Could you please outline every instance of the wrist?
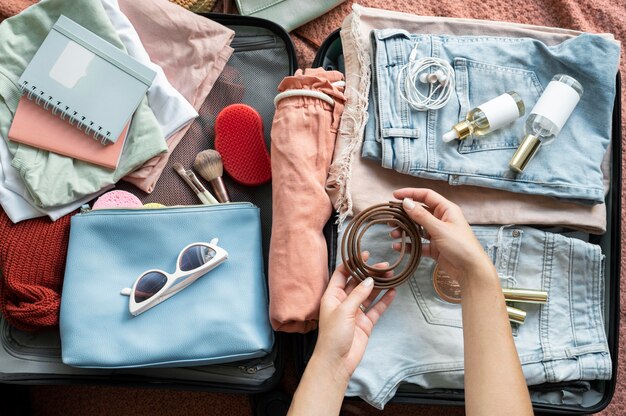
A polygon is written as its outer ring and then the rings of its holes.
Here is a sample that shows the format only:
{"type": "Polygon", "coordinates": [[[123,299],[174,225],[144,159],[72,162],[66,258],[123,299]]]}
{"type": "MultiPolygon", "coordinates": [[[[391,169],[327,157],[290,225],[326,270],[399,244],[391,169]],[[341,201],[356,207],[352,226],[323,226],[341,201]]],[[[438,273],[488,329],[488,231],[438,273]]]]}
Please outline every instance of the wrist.
{"type": "Polygon", "coordinates": [[[461,289],[462,293],[472,290],[496,290],[501,291],[499,277],[495,268],[495,267],[485,255],[485,260],[481,262],[477,262],[466,269],[464,277],[461,283],[461,289]]]}
{"type": "Polygon", "coordinates": [[[334,385],[334,387],[346,390],[351,375],[345,367],[341,358],[330,355],[332,354],[321,353],[316,347],[307,365],[307,370],[310,368],[319,373],[324,380],[334,385]]]}
{"type": "Polygon", "coordinates": [[[463,268],[464,277],[468,278],[477,277],[475,276],[481,277],[482,276],[488,279],[492,279],[494,276],[497,277],[497,273],[495,267],[493,263],[489,257],[486,252],[482,251],[480,253],[472,256],[466,263],[463,268]]]}

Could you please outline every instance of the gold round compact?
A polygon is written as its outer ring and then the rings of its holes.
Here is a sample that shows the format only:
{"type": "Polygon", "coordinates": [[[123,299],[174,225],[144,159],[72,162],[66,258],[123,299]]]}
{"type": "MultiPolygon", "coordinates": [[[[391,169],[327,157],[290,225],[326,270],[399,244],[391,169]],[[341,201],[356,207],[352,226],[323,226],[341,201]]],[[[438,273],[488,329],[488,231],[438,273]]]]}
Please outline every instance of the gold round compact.
{"type": "MultiPolygon", "coordinates": [[[[433,285],[436,293],[444,301],[456,304],[461,303],[461,289],[459,281],[455,278],[451,276],[436,264],[433,274],[433,285]]],[[[506,307],[508,315],[510,321],[519,324],[523,324],[525,320],[527,313],[520,309],[508,306],[506,307]]],[[[506,296],[507,293],[516,293],[514,289],[510,289],[505,293],[505,300],[516,300],[522,296],[510,299],[506,296]]],[[[542,292],[533,291],[539,294],[534,296],[533,300],[540,297],[543,299],[542,292]]],[[[525,290],[524,292],[533,292],[525,290]]],[[[530,297],[528,293],[526,297],[530,297]]]]}
{"type": "Polygon", "coordinates": [[[374,205],[356,215],[346,228],[341,244],[341,253],[344,266],[351,276],[361,282],[371,276],[374,280],[374,288],[387,289],[398,286],[414,274],[421,260],[422,245],[420,228],[408,215],[404,210],[400,202],[390,201],[389,203],[374,205]],[[386,224],[401,231],[399,257],[394,263],[385,268],[374,267],[367,264],[361,257],[362,248],[361,243],[366,232],[375,224],[386,224]],[[388,276],[390,271],[394,272],[392,276],[388,276]],[[397,274],[395,270],[401,268],[397,274]],[[404,263],[404,268],[399,267],[404,263]]]}
{"type": "Polygon", "coordinates": [[[447,273],[436,264],[433,274],[433,286],[438,296],[443,300],[452,303],[461,303],[461,288],[458,280],[447,273]]]}

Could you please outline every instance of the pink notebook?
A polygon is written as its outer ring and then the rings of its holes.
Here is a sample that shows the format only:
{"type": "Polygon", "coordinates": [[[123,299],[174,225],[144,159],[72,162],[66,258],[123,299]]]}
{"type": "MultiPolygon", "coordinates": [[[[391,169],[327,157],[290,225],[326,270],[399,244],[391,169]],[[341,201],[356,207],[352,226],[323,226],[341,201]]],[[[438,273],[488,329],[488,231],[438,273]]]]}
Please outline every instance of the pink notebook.
{"type": "Polygon", "coordinates": [[[19,102],[12,124],[8,133],[9,140],[91,163],[110,169],[115,169],[118,164],[130,123],[126,125],[119,138],[114,144],[102,145],[99,141],[63,120],[27,98],[22,96],[19,102]]]}

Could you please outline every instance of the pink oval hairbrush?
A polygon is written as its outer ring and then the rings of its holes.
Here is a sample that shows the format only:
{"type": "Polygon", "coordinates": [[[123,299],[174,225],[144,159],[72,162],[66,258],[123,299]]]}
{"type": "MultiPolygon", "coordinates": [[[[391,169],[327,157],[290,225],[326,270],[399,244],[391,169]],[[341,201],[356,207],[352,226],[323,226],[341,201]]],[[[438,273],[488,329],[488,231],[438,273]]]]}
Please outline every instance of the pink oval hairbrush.
{"type": "Polygon", "coordinates": [[[267,182],[271,179],[271,170],[270,157],[267,151],[264,138],[263,121],[258,112],[251,107],[243,104],[234,104],[226,107],[218,114],[215,124],[215,148],[222,156],[224,170],[237,182],[249,186],[260,185],[267,182]]]}

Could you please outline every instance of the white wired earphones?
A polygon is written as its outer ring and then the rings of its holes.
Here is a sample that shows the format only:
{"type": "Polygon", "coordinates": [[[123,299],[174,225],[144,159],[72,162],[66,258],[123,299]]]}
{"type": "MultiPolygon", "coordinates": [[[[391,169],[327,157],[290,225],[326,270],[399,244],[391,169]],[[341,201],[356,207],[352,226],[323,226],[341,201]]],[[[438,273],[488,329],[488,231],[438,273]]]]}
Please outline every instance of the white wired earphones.
{"type": "Polygon", "coordinates": [[[410,53],[409,62],[400,68],[399,75],[399,80],[406,71],[404,82],[398,82],[397,86],[399,95],[414,109],[420,111],[435,110],[444,107],[450,99],[455,86],[455,77],[454,70],[448,62],[440,58],[431,57],[427,57],[417,60],[417,44],[410,53]],[[426,95],[419,91],[419,87],[418,82],[422,84],[429,84],[429,93],[426,95]],[[432,67],[435,72],[430,72],[432,67]]]}

